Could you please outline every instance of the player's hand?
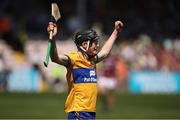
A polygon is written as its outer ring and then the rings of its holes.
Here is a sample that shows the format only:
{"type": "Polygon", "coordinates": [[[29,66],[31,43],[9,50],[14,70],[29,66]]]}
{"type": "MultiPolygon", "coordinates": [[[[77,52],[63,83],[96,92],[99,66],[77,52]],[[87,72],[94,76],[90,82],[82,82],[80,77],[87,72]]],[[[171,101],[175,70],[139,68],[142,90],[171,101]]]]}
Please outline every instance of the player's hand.
{"type": "Polygon", "coordinates": [[[53,37],[57,35],[57,25],[55,23],[51,22],[49,22],[47,29],[47,30],[50,35],[51,30],[52,32],[53,37]]]}
{"type": "Polygon", "coordinates": [[[119,33],[122,29],[123,25],[124,24],[120,21],[116,21],[115,24],[115,31],[116,29],[119,33]]]}

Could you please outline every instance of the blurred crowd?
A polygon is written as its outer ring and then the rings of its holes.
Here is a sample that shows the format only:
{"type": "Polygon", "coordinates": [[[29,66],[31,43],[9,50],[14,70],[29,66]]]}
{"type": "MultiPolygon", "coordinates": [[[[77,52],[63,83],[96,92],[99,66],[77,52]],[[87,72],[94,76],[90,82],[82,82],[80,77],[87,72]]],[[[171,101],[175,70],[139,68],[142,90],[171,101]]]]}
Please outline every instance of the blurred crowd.
{"type": "Polygon", "coordinates": [[[119,50],[118,49],[120,58],[124,59],[128,65],[129,66],[129,70],[149,70],[160,71],[175,72],[180,71],[180,63],[179,65],[180,59],[180,40],[179,38],[173,39],[165,39],[165,40],[160,42],[153,40],[149,37],[146,35],[141,35],[135,40],[125,40],[118,46],[119,50]]]}

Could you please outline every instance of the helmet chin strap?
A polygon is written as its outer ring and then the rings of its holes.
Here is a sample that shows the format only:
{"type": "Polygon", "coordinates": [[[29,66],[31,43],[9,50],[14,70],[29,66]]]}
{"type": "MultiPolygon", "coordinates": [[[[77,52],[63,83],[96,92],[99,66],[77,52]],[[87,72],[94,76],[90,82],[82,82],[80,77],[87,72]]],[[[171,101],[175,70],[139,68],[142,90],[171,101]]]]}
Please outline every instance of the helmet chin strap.
{"type": "Polygon", "coordinates": [[[87,48],[85,50],[81,45],[80,48],[82,50],[87,54],[88,53],[86,53],[89,48],[90,41],[88,41],[87,44],[87,48]]]}
{"type": "Polygon", "coordinates": [[[96,55],[92,55],[94,56],[88,54],[87,51],[89,49],[90,45],[90,41],[87,41],[87,48],[85,49],[81,46],[78,47],[90,58],[94,57],[96,55]]]}

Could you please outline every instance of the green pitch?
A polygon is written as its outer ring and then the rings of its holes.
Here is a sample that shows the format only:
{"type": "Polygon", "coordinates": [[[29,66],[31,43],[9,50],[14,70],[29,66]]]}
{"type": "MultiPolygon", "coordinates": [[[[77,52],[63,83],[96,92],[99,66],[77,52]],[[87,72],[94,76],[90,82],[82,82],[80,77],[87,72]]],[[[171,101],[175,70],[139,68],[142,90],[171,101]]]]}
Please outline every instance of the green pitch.
{"type": "MultiPolygon", "coordinates": [[[[111,111],[103,111],[103,107],[101,103],[99,98],[98,97],[97,110],[97,119],[118,119],[133,118],[137,119],[148,118],[152,119],[155,118],[159,119],[162,118],[166,118],[170,119],[175,118],[180,118],[180,95],[142,95],[122,94],[115,94],[116,99],[114,107],[115,108],[111,111]]],[[[47,93],[39,94],[33,93],[29,94],[21,93],[0,93],[0,119],[4,119],[6,118],[10,119],[12,118],[21,119],[19,118],[28,119],[54,119],[58,118],[60,119],[64,119],[66,118],[66,114],[65,114],[63,109],[64,107],[64,103],[66,96],[65,94],[47,93]]]]}

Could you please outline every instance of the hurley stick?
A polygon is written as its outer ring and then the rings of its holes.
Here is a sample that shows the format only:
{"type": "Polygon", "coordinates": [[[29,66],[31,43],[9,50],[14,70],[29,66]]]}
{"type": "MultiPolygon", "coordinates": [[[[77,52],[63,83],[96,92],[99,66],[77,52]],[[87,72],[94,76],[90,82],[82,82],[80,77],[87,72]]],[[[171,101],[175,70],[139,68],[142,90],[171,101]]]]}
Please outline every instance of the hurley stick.
{"type": "MultiPolygon", "coordinates": [[[[52,3],[51,6],[51,21],[53,22],[57,22],[58,20],[59,18],[60,20],[61,15],[60,17],[60,12],[57,4],[56,3],[52,3]]],[[[52,31],[50,31],[49,36],[48,46],[46,54],[46,59],[44,63],[44,64],[47,68],[49,62],[51,47],[52,45],[51,40],[53,39],[53,35],[52,31]]]]}

